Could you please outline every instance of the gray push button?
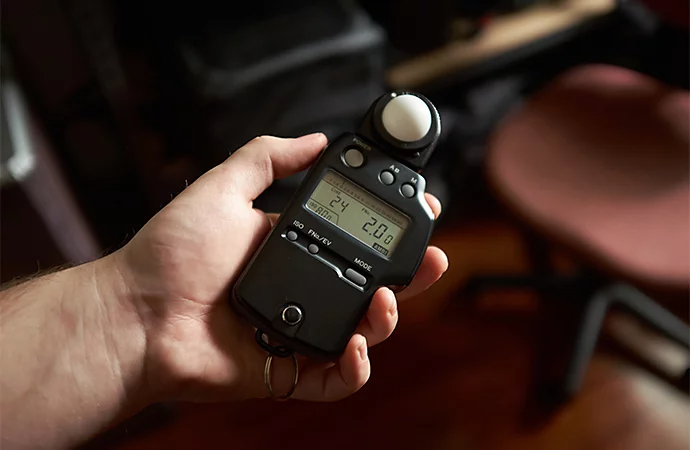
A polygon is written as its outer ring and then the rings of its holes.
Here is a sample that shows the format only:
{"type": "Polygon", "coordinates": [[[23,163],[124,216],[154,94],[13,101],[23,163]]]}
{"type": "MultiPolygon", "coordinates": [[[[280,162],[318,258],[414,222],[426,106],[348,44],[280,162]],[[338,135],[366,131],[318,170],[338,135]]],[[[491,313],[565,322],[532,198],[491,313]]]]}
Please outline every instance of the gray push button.
{"type": "Polygon", "coordinates": [[[298,238],[298,236],[296,232],[291,230],[292,231],[288,231],[287,236],[286,234],[288,240],[292,241],[296,241],[298,238]]]}
{"type": "Polygon", "coordinates": [[[360,150],[353,148],[346,150],[344,155],[344,159],[347,165],[353,168],[357,168],[362,166],[364,162],[364,156],[360,150]]]}
{"type": "Polygon", "coordinates": [[[311,244],[308,246],[308,250],[311,254],[315,254],[319,252],[319,247],[315,244],[311,244]]]}
{"type": "Polygon", "coordinates": [[[406,183],[401,186],[401,192],[403,196],[407,198],[411,198],[415,196],[416,190],[414,186],[406,183]]]}
{"type": "Polygon", "coordinates": [[[283,309],[282,314],[282,320],[287,324],[292,326],[298,324],[302,319],[302,312],[298,306],[294,305],[290,305],[283,309]]]}
{"type": "Polygon", "coordinates": [[[394,183],[395,179],[395,177],[393,173],[389,171],[385,170],[380,173],[379,177],[382,183],[386,185],[390,185],[394,183]]]}
{"type": "Polygon", "coordinates": [[[364,286],[365,285],[367,280],[364,276],[357,272],[353,269],[350,268],[346,270],[345,274],[348,279],[356,284],[360,286],[364,286]]]}

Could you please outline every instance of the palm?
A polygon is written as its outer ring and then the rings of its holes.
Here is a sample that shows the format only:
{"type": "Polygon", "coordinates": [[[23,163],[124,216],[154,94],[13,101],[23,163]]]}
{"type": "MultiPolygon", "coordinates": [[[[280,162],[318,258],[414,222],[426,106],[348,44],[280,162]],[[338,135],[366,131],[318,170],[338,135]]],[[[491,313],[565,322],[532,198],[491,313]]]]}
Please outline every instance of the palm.
{"type": "MultiPolygon", "coordinates": [[[[162,373],[180,373],[197,387],[190,391],[194,397],[205,399],[206,388],[227,387],[227,395],[237,395],[239,386],[234,386],[232,380],[251,379],[253,374],[238,373],[253,364],[248,359],[264,358],[251,342],[253,330],[230,311],[226,301],[229,287],[239,274],[247,256],[252,254],[256,245],[269,229],[269,223],[265,214],[252,208],[249,202],[240,202],[229,192],[213,192],[214,184],[200,183],[192,185],[150,221],[127,247],[128,258],[143,290],[154,294],[142,298],[143,308],[148,311],[147,328],[156,330],[150,346],[162,373]]],[[[256,395],[255,390],[242,386],[241,394],[256,395]]],[[[213,388],[209,393],[216,400],[219,392],[213,388]]]]}

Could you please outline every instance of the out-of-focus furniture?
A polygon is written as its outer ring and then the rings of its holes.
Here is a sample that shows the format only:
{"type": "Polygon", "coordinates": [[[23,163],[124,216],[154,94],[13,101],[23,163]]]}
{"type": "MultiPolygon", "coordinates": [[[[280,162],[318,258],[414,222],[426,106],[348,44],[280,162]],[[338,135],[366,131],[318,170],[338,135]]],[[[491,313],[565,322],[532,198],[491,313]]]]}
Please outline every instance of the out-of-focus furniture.
{"type": "Polygon", "coordinates": [[[596,21],[609,15],[616,9],[616,0],[564,0],[556,2],[548,2],[527,8],[521,11],[494,18],[482,33],[471,39],[452,40],[437,48],[404,60],[389,68],[387,72],[387,80],[390,85],[397,88],[427,89],[431,86],[457,84],[480,73],[492,72],[520,61],[532,55],[560,45],[572,39],[580,31],[584,31],[596,21]]]}
{"type": "Polygon", "coordinates": [[[4,282],[19,276],[31,274],[57,265],[80,263],[97,258],[101,251],[89,225],[86,221],[55,157],[52,146],[41,123],[37,119],[12,71],[7,59],[3,58],[3,76],[1,84],[0,125],[2,129],[2,141],[0,145],[0,182],[2,202],[2,212],[0,216],[2,256],[0,279],[4,282]]]}
{"type": "MultiPolygon", "coordinates": [[[[535,273],[529,276],[481,275],[470,281],[466,292],[495,288],[534,288],[543,295],[543,303],[568,302],[573,308],[570,315],[576,319],[570,349],[559,349],[568,356],[558,373],[551,372],[545,381],[552,399],[563,400],[578,392],[608,309],[620,308],[634,315],[645,324],[686,348],[690,348],[690,330],[685,322],[648,296],[644,292],[679,292],[687,298],[690,277],[690,93],[671,88],[639,73],[611,66],[585,66],[567,72],[538,92],[499,125],[489,145],[486,164],[488,182],[499,199],[536,235],[564,249],[587,269],[573,276],[556,275],[543,252],[535,251],[535,273]]],[[[687,371],[671,375],[687,382],[687,371]]],[[[546,321],[560,320],[546,314],[546,321]]],[[[551,339],[547,335],[542,341],[547,345],[551,339]]],[[[556,323],[554,328],[563,328],[564,324],[556,323]]]]}
{"type": "Polygon", "coordinates": [[[50,144],[55,161],[63,172],[66,181],[92,227],[94,235],[106,248],[113,250],[122,244],[138,229],[174,194],[183,188],[186,173],[173,177],[170,165],[177,162],[166,159],[155,131],[156,121],[144,115],[151,110],[143,89],[135,92],[131,78],[125,73],[123,61],[116,45],[110,9],[116,3],[108,0],[7,0],[2,3],[2,45],[11,54],[16,75],[31,103],[34,115],[41,122],[43,135],[50,144]]]}

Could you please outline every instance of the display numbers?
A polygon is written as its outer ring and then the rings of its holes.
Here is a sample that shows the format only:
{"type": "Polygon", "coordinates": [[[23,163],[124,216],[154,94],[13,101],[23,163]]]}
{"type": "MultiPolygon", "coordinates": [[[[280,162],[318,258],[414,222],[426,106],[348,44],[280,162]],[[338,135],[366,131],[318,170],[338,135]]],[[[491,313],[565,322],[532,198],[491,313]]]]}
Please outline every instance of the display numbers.
{"type": "Polygon", "coordinates": [[[324,218],[332,222],[333,218],[333,217],[329,210],[321,206],[317,206],[314,212],[324,218]]]}
{"type": "Polygon", "coordinates": [[[383,235],[388,229],[388,226],[382,223],[378,226],[378,228],[373,232],[373,236],[377,239],[380,239],[383,235]]]}
{"type": "Polygon", "coordinates": [[[349,181],[337,173],[330,171],[322,179],[305,203],[305,207],[315,215],[327,221],[384,256],[390,256],[396,247],[401,235],[407,227],[409,221],[404,215],[360,187],[349,181]]]}
{"type": "Polygon", "coordinates": [[[336,196],[336,198],[330,201],[329,205],[333,208],[337,206],[341,208],[341,212],[344,212],[349,205],[351,203],[342,200],[340,196],[336,196]]]}
{"type": "MultiPolygon", "coordinates": [[[[370,215],[369,217],[369,221],[363,224],[362,230],[373,236],[375,239],[380,240],[388,230],[388,226],[383,223],[378,224],[378,227],[374,229],[372,227],[376,226],[378,222],[376,218],[370,215]]],[[[384,240],[384,244],[389,244],[393,240],[394,236],[389,233],[384,240]]]]}
{"type": "Polygon", "coordinates": [[[375,226],[377,223],[378,222],[376,218],[372,216],[370,216],[370,221],[365,223],[362,227],[362,230],[366,232],[370,235],[372,235],[372,233],[369,228],[366,227],[371,226],[375,226]]]}

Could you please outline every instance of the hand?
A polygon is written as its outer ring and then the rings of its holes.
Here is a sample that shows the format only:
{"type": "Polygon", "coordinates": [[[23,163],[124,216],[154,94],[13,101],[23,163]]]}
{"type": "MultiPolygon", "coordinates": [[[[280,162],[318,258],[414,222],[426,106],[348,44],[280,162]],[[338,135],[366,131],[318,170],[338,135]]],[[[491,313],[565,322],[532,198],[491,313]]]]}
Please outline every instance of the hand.
{"type": "MultiPolygon", "coordinates": [[[[213,401],[267,396],[262,374],[267,354],[254,341],[255,330],[232,312],[227,303],[230,288],[271,227],[271,217],[254,208],[251,202],[277,178],[288,176],[308,167],[326,144],[325,135],[317,134],[294,139],[263,137],[254,139],[221,164],[203,175],[156,215],[122,250],[116,253],[119,270],[131,288],[132,300],[144,326],[146,338],[146,381],[165,397],[198,401],[213,401]]],[[[398,321],[396,296],[389,289],[382,288],[376,292],[366,316],[337,363],[326,364],[300,359],[300,379],[292,398],[317,401],[337,400],[355,392],[366,383],[371,370],[366,347],[380,343],[391,334],[398,321]]],[[[414,282],[398,295],[402,299],[420,293],[439,278],[447,268],[447,258],[440,249],[429,246],[414,282]]],[[[275,359],[274,385],[277,391],[289,387],[292,374],[291,362],[275,359]]],[[[440,213],[440,202],[428,194],[427,201],[436,215],[440,213]]]]}

